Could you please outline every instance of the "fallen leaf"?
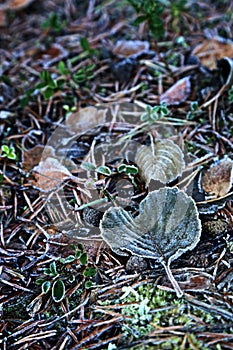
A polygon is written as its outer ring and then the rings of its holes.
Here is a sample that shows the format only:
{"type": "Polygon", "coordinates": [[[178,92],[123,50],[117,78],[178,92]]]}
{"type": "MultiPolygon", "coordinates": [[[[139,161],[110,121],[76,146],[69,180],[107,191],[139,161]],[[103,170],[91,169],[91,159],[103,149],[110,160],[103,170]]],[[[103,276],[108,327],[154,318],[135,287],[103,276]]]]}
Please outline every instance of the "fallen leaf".
{"type": "Polygon", "coordinates": [[[56,43],[53,43],[52,45],[45,49],[37,48],[34,47],[29,49],[30,50],[26,51],[26,55],[30,57],[32,56],[37,62],[43,64],[44,69],[52,64],[60,61],[68,56],[68,51],[62,46],[56,43]]]}
{"type": "MultiPolygon", "coordinates": [[[[185,281],[179,281],[179,285],[183,292],[184,291],[196,291],[200,292],[205,291],[210,287],[212,282],[211,278],[205,276],[197,275],[195,276],[191,276],[185,281]]],[[[166,280],[162,285],[158,285],[158,289],[159,288],[163,290],[171,291],[172,290],[172,286],[169,286],[167,282],[166,284],[166,280]]]]}
{"type": "Polygon", "coordinates": [[[213,37],[214,38],[204,40],[202,43],[195,47],[191,54],[192,55],[196,56],[200,61],[202,65],[212,70],[216,69],[216,65],[217,61],[224,57],[232,58],[233,56],[233,42],[217,36],[213,37]]]}
{"type": "Polygon", "coordinates": [[[66,121],[66,125],[70,132],[74,134],[79,133],[85,132],[89,129],[91,129],[99,125],[104,123],[106,121],[106,117],[107,109],[98,109],[94,107],[90,106],[85,108],[80,109],[80,111],[73,113],[72,113],[67,117],[66,121]]]}
{"type": "Polygon", "coordinates": [[[148,51],[149,49],[149,42],[145,41],[133,40],[119,40],[115,45],[114,50],[113,48],[113,53],[116,55],[127,58],[128,57],[136,57],[141,54],[148,51]]]}
{"type": "Polygon", "coordinates": [[[201,230],[201,223],[198,217],[198,212],[193,199],[177,188],[166,188],[166,187],[149,193],[147,197],[140,203],[138,216],[135,218],[122,208],[111,208],[106,211],[100,225],[101,234],[103,238],[110,246],[113,251],[120,255],[126,255],[126,252],[130,252],[134,255],[146,258],[155,259],[163,265],[170,280],[177,293],[178,297],[182,295],[182,291],[172,275],[170,268],[170,263],[188,250],[193,249],[200,240],[201,230]]]}
{"type": "Polygon", "coordinates": [[[26,7],[35,0],[9,0],[6,4],[6,9],[17,10],[18,10],[22,9],[26,7]]]}
{"type": "Polygon", "coordinates": [[[224,81],[224,84],[226,88],[231,86],[232,84],[233,86],[233,60],[227,57],[225,57],[218,61],[218,68],[220,69],[221,75],[224,81]]]}
{"type": "Polygon", "coordinates": [[[33,172],[35,176],[36,181],[32,184],[36,187],[43,191],[47,192],[56,189],[63,181],[74,177],[68,169],[68,168],[60,163],[58,159],[50,157],[49,157],[44,160],[41,161],[38,165],[33,168],[33,172]]]}
{"type": "Polygon", "coordinates": [[[175,144],[172,140],[165,139],[161,140],[157,140],[152,146],[141,146],[137,152],[135,160],[139,168],[141,176],[145,181],[147,187],[152,179],[160,182],[165,184],[174,180],[181,175],[183,170],[185,166],[184,157],[183,153],[179,146],[175,144]]]}
{"type": "Polygon", "coordinates": [[[230,190],[233,184],[233,161],[229,158],[227,157],[223,159],[214,163],[210,168],[210,169],[204,172],[203,173],[201,177],[201,188],[206,192],[217,197],[221,197],[226,195],[230,190]]]}
{"type": "Polygon", "coordinates": [[[54,149],[53,148],[49,146],[38,145],[33,148],[28,150],[25,150],[22,154],[22,164],[24,171],[28,172],[29,171],[36,165],[41,161],[42,155],[43,153],[43,157],[44,159],[48,157],[54,157],[55,155],[54,149]]]}
{"type": "Polygon", "coordinates": [[[172,86],[160,96],[160,103],[166,103],[166,105],[178,105],[181,103],[185,102],[189,96],[191,92],[191,86],[190,77],[186,77],[179,80],[172,86]]]}

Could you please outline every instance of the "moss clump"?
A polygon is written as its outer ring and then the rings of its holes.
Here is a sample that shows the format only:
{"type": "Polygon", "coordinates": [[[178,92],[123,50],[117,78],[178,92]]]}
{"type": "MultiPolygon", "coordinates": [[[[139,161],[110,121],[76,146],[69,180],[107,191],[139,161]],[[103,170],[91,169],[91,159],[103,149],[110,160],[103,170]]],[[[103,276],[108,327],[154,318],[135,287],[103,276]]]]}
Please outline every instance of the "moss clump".
{"type": "MultiPolygon", "coordinates": [[[[196,335],[205,328],[205,330],[214,325],[219,319],[213,316],[209,313],[197,307],[191,305],[184,299],[176,298],[174,294],[161,290],[150,284],[143,284],[134,289],[131,287],[123,287],[123,294],[119,299],[114,300],[114,304],[122,303],[125,305],[121,312],[124,317],[121,325],[121,329],[125,337],[124,344],[137,342],[137,346],[132,346],[131,350],[158,349],[179,349],[182,344],[186,343],[185,349],[192,349],[193,343],[197,348],[204,349],[209,349],[202,341],[198,340],[196,335]],[[174,335],[172,327],[180,326],[180,335],[174,335]],[[161,336],[163,329],[166,336],[161,336]],[[155,335],[159,329],[161,334],[155,335]],[[197,321],[202,319],[202,325],[197,321]]],[[[107,305],[112,304],[108,301],[107,305]]]]}

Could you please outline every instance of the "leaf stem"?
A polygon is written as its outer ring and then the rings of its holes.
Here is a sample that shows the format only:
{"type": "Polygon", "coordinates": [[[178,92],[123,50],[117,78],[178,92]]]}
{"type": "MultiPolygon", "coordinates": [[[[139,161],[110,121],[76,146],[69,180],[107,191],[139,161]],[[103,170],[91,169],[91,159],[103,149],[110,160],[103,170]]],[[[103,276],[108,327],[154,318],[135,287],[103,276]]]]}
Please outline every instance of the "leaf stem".
{"type": "Polygon", "coordinates": [[[183,296],[183,292],[180,287],[178,283],[174,277],[171,271],[169,262],[166,263],[165,261],[161,261],[162,264],[172,285],[174,289],[176,292],[178,298],[182,297],[183,296]]]}

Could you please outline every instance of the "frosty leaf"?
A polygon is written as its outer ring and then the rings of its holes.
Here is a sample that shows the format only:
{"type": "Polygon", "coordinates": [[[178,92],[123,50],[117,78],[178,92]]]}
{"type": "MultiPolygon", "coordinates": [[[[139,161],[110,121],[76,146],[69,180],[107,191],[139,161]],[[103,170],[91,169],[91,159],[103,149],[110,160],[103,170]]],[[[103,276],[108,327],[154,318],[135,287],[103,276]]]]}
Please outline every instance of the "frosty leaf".
{"type": "Polygon", "coordinates": [[[185,165],[183,153],[179,147],[171,140],[157,140],[153,146],[154,148],[145,146],[140,147],[136,155],[136,163],[141,171],[141,175],[145,181],[147,187],[152,179],[164,183],[164,184],[172,181],[182,174],[185,165]]]}
{"type": "Polygon", "coordinates": [[[50,157],[49,157],[39,163],[39,165],[33,168],[33,172],[35,172],[36,183],[34,185],[42,191],[48,191],[52,190],[56,188],[65,180],[70,178],[74,178],[70,171],[69,172],[68,168],[61,164],[58,159],[50,157]]]}
{"type": "Polygon", "coordinates": [[[195,47],[193,51],[192,50],[192,55],[196,56],[200,61],[203,66],[207,67],[212,70],[212,69],[216,69],[216,64],[217,60],[219,60],[224,57],[227,57],[232,58],[233,56],[233,43],[231,40],[227,40],[218,36],[213,37],[213,38],[202,41],[202,43],[195,47]]]}
{"type": "Polygon", "coordinates": [[[29,171],[36,165],[37,165],[42,158],[42,154],[44,159],[48,157],[53,157],[55,156],[55,152],[53,148],[49,146],[40,145],[40,144],[28,150],[25,150],[22,155],[22,163],[24,171],[29,171]]]}
{"type": "Polygon", "coordinates": [[[122,208],[111,208],[105,213],[101,222],[101,231],[104,238],[114,251],[121,255],[125,255],[124,250],[129,251],[136,255],[161,261],[173,260],[189,249],[193,249],[199,240],[200,236],[200,224],[196,207],[193,199],[177,188],[166,188],[166,187],[149,193],[147,197],[141,202],[138,216],[134,218],[122,208]]]}
{"type": "Polygon", "coordinates": [[[191,90],[191,85],[190,78],[189,76],[179,80],[172,86],[160,96],[160,104],[165,102],[167,106],[172,105],[177,105],[181,103],[187,101],[185,100],[189,97],[191,90]]]}
{"type": "Polygon", "coordinates": [[[141,54],[149,51],[149,42],[145,41],[133,40],[118,40],[113,50],[113,53],[116,55],[123,57],[136,57],[141,54]]]}
{"type": "Polygon", "coordinates": [[[139,214],[135,219],[122,208],[110,208],[104,215],[100,225],[101,233],[104,240],[110,245],[111,249],[120,255],[124,255],[128,251],[137,256],[154,259],[160,262],[164,267],[170,280],[180,297],[182,293],[170,270],[170,262],[178,257],[185,252],[194,248],[200,239],[201,230],[201,226],[196,206],[193,199],[177,188],[166,188],[151,192],[148,195],[141,203],[139,209],[139,214]]]}
{"type": "Polygon", "coordinates": [[[107,109],[98,109],[94,107],[90,106],[89,107],[83,108],[78,112],[72,113],[67,117],[66,121],[66,125],[70,132],[75,134],[76,133],[81,133],[86,131],[100,124],[102,124],[106,121],[106,117],[107,109]]]}
{"type": "Polygon", "coordinates": [[[203,173],[201,180],[201,186],[204,191],[210,194],[213,194],[215,198],[216,197],[221,197],[226,195],[230,190],[233,184],[233,161],[229,158],[225,158],[221,160],[214,163],[210,168],[210,169],[203,173]]]}

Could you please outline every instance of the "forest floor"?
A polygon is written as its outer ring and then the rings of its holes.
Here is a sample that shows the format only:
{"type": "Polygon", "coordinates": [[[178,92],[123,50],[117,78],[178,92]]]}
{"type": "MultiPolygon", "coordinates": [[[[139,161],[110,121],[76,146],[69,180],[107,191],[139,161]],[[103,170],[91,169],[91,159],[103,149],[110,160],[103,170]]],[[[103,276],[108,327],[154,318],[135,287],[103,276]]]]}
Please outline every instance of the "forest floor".
{"type": "Polygon", "coordinates": [[[10,1],[0,3],[1,64],[0,87],[0,313],[0,343],[2,349],[99,349],[103,350],[120,349],[233,349],[233,148],[233,4],[229,1],[191,1],[165,2],[138,1],[134,3],[148,6],[137,11],[128,1],[82,1],[68,0],[10,1]],[[153,17],[157,10],[162,13],[153,17]]]}

